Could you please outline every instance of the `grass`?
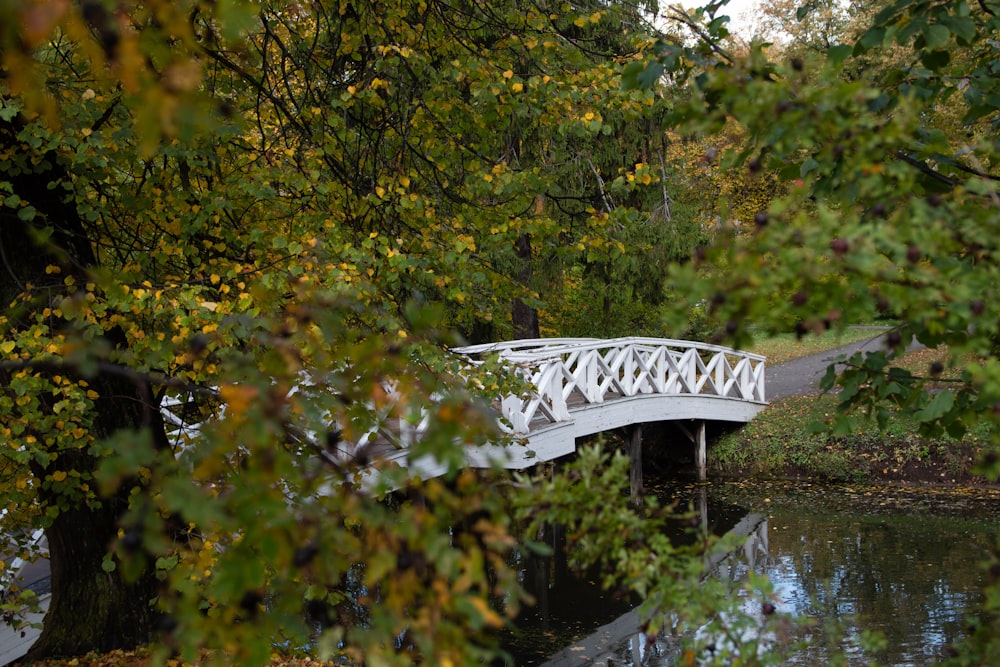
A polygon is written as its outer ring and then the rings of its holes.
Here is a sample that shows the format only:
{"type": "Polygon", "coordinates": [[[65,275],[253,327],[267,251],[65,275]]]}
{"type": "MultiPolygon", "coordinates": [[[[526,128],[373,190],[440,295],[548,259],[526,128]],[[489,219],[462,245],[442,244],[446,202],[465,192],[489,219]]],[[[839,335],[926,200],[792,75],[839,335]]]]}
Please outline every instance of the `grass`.
{"type": "Polygon", "coordinates": [[[960,440],[947,437],[925,439],[916,435],[916,423],[907,415],[897,412],[885,432],[879,432],[875,424],[864,424],[847,437],[834,437],[827,431],[812,432],[809,425],[823,422],[837,409],[834,396],[813,394],[791,397],[775,402],[742,429],[725,435],[709,449],[709,466],[714,475],[726,477],[748,477],[821,480],[839,482],[907,481],[914,482],[979,483],[986,481],[976,473],[976,465],[990,440],[990,433],[984,428],[972,431],[960,440]]]}
{"type": "MultiPolygon", "coordinates": [[[[926,439],[917,435],[917,422],[909,415],[896,411],[884,432],[880,432],[874,423],[863,423],[855,433],[837,439],[820,426],[836,411],[836,397],[829,395],[812,394],[777,400],[743,428],[725,435],[709,449],[709,466],[713,475],[724,477],[748,477],[821,480],[841,482],[907,481],[912,482],[979,483],[986,481],[976,473],[976,464],[992,439],[986,426],[975,428],[959,440],[947,437],[926,439]]],[[[849,329],[842,335],[813,336],[796,339],[794,335],[780,336],[765,340],[754,346],[754,351],[768,355],[768,363],[772,364],[825,351],[876,334],[872,329],[849,329]]],[[[938,364],[947,369],[951,366],[948,349],[921,349],[909,353],[896,364],[920,376],[931,376],[938,364]]],[[[954,379],[958,372],[945,370],[940,379],[954,379]]]]}
{"type": "Polygon", "coordinates": [[[793,333],[781,334],[755,341],[748,351],[766,356],[769,365],[779,364],[795,359],[823,352],[855,342],[870,339],[883,333],[883,327],[849,327],[839,331],[829,330],[821,334],[810,334],[800,337],[793,333]]]}

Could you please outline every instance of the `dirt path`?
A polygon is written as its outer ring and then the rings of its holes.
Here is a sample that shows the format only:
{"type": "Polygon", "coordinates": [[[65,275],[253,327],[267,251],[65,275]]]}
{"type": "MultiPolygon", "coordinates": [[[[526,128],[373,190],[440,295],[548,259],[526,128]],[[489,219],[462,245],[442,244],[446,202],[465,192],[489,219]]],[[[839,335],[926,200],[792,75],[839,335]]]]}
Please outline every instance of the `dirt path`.
{"type": "Polygon", "coordinates": [[[862,350],[874,351],[883,348],[885,327],[873,327],[871,338],[809,356],[804,357],[766,368],[766,396],[769,401],[795,395],[807,394],[818,391],[820,381],[826,372],[828,365],[840,355],[850,356],[855,352],[862,350]]]}

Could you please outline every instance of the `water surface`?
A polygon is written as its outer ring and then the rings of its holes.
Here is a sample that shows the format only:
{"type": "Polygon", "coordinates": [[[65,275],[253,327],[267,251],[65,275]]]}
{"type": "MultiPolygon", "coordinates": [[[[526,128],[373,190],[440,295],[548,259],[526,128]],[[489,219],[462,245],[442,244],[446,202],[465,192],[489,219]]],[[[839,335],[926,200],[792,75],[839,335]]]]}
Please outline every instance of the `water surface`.
{"type": "MultiPolygon", "coordinates": [[[[750,569],[768,575],[774,587],[777,612],[812,622],[816,629],[799,632],[796,637],[813,636],[817,645],[798,653],[796,664],[824,664],[837,651],[845,653],[853,666],[876,660],[884,666],[933,665],[963,633],[969,615],[979,603],[984,580],[982,564],[990,557],[1000,525],[1000,492],[993,489],[835,486],[814,484],[692,484],[662,482],[651,486],[662,499],[690,503],[716,533],[725,533],[749,514],[761,517],[748,546],[716,570],[716,576],[739,579],[750,569]],[[877,631],[885,635],[884,649],[863,651],[858,640],[863,631],[877,631]],[[821,627],[840,626],[839,639],[832,645],[822,641],[821,627]]],[[[627,609],[636,601],[600,591],[591,577],[577,577],[553,560],[526,570],[527,582],[544,604],[523,618],[521,633],[513,647],[519,665],[540,665],[566,647],[586,638],[607,624],[622,636],[597,662],[565,661],[566,650],[550,666],[601,664],[657,666],[675,664],[676,642],[665,638],[649,644],[628,622],[627,609]]]]}

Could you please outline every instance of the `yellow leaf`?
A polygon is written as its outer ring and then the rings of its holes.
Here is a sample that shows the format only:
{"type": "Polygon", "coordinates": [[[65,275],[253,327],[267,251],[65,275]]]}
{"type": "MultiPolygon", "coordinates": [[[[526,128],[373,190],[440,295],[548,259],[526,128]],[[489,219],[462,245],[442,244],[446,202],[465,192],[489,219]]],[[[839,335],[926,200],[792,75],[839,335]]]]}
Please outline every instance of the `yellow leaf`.
{"type": "Polygon", "coordinates": [[[15,349],[16,345],[15,341],[4,341],[0,346],[0,353],[9,354],[15,349]]]}
{"type": "Polygon", "coordinates": [[[53,473],[52,476],[53,481],[57,482],[61,482],[65,480],[67,476],[66,472],[61,470],[53,473]]]}
{"type": "Polygon", "coordinates": [[[252,386],[228,384],[220,387],[219,392],[220,397],[227,405],[229,410],[237,414],[241,414],[247,412],[252,402],[257,398],[258,394],[257,388],[252,386]]]}
{"type": "Polygon", "coordinates": [[[492,627],[501,627],[503,622],[499,615],[492,609],[488,605],[482,598],[475,597],[470,600],[472,604],[481,615],[485,623],[492,627]]]}

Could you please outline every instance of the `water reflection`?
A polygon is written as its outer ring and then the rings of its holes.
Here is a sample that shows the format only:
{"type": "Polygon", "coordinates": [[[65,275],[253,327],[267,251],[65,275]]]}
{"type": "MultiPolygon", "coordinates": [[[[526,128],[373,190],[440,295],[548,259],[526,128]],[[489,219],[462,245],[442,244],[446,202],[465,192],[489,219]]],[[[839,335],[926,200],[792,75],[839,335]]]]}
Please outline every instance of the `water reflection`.
{"type": "Polygon", "coordinates": [[[959,495],[952,499],[935,492],[929,496],[906,490],[903,494],[910,504],[891,497],[893,490],[810,487],[781,491],[768,505],[771,525],[768,562],[759,570],[768,574],[780,598],[778,610],[843,625],[848,639],[842,647],[859,664],[872,657],[887,665],[930,665],[943,655],[944,646],[960,637],[968,614],[981,600],[982,575],[978,564],[986,558],[997,534],[997,500],[989,497],[976,500],[959,495]],[[883,632],[888,648],[878,655],[863,656],[857,646],[857,638],[863,630],[883,632]]]}
{"type": "MultiPolygon", "coordinates": [[[[710,563],[714,576],[737,580],[751,570],[769,575],[777,593],[777,609],[800,618],[815,620],[814,645],[796,656],[796,664],[825,664],[834,652],[845,652],[850,664],[931,665],[943,654],[944,647],[961,636],[968,613],[978,605],[983,582],[979,565],[994,545],[1000,512],[1000,496],[990,492],[896,488],[833,487],[816,485],[770,486],[765,491],[736,485],[670,486],[660,489],[669,499],[686,494],[704,523],[718,534],[734,529],[750,536],[737,553],[724,557],[717,553],[710,563]],[[866,653],[859,647],[862,631],[883,632],[887,648],[877,653],[866,653]],[[841,642],[832,646],[822,641],[820,628],[839,624],[841,642]]],[[[538,580],[547,595],[547,639],[529,655],[518,655],[518,664],[557,667],[616,664],[646,667],[675,664],[677,642],[662,639],[647,644],[634,613],[621,611],[623,601],[603,597],[586,578],[582,582],[563,570],[559,579],[538,580]],[[553,606],[568,602],[568,607],[553,615],[553,606]],[[548,649],[550,662],[538,659],[548,649]]],[[[554,576],[559,569],[550,563],[548,573],[554,576]]]]}

